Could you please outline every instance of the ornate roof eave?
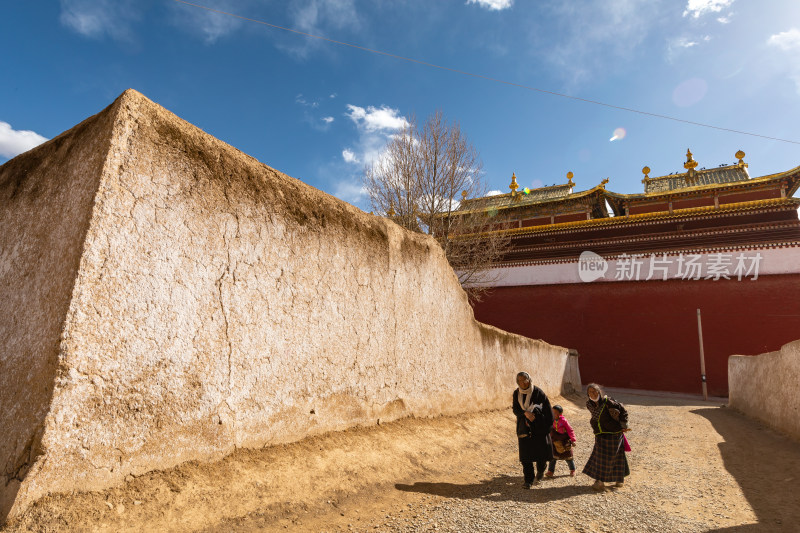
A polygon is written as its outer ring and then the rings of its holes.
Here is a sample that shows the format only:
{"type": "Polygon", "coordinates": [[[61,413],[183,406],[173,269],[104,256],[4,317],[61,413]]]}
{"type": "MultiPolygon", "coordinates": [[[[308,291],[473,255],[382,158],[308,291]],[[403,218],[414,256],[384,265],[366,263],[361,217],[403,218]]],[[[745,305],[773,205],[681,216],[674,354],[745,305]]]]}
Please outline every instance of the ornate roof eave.
{"type": "Polygon", "coordinates": [[[794,208],[800,207],[800,198],[788,197],[776,199],[766,199],[744,202],[724,204],[718,208],[711,206],[677,209],[671,213],[663,211],[652,213],[648,213],[566,222],[521,228],[516,228],[471,234],[466,234],[458,238],[472,238],[492,234],[502,234],[512,236],[523,235],[533,233],[542,233],[567,229],[590,229],[615,225],[625,225],[648,221],[678,219],[699,215],[721,215],[739,211],[755,210],[765,208],[779,208],[784,206],[794,208]]]}
{"type": "MultiPolygon", "coordinates": [[[[524,208],[532,206],[538,206],[546,204],[554,204],[577,199],[588,197],[595,193],[600,196],[604,196],[608,194],[605,188],[605,181],[588,190],[570,194],[557,198],[552,198],[522,203],[497,206],[490,207],[499,211],[513,209],[524,208]]],[[[463,210],[457,210],[450,213],[453,215],[478,213],[485,211],[488,207],[476,207],[478,208],[463,210]]],[[[470,203],[483,198],[491,198],[506,197],[513,198],[512,193],[506,193],[501,195],[496,195],[492,197],[485,197],[467,200],[470,203]]],[[[560,187],[558,185],[549,187],[560,187]]]]}
{"type": "MultiPolygon", "coordinates": [[[[666,191],[661,191],[649,193],[624,194],[607,191],[606,194],[610,202],[613,200],[624,201],[665,198],[697,192],[716,191],[744,186],[749,188],[753,187],[774,181],[779,181],[786,178],[794,178],[794,181],[787,190],[787,196],[793,195],[800,187],[800,166],[783,172],[735,182],[720,183],[700,185],[666,191]]],[[[675,175],[665,177],[677,177],[675,175]]]]}

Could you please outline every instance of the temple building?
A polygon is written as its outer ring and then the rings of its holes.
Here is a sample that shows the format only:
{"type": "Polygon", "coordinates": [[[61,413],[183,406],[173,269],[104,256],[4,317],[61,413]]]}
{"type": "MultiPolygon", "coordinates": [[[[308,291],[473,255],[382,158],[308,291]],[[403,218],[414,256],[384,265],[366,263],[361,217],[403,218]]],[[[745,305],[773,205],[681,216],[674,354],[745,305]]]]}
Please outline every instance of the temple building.
{"type": "Polygon", "coordinates": [[[643,194],[619,194],[607,190],[607,179],[591,189],[575,192],[572,172],[565,184],[520,191],[514,174],[508,194],[463,200],[456,215],[481,211],[497,220],[492,229],[510,236],[511,246],[490,277],[493,290],[475,306],[476,319],[507,330],[578,350],[583,381],[595,381],[608,386],[698,393],[705,378],[711,395],[727,395],[727,357],[734,354],[754,355],[778,349],[785,343],[800,338],[800,199],[793,196],[800,186],[800,168],[751,179],[743,151],[736,152],[738,163],[700,170],[690,151],[682,173],[650,178],[650,168],[644,167],[643,194]],[[700,310],[706,373],[701,375],[697,309],[700,310]]]}

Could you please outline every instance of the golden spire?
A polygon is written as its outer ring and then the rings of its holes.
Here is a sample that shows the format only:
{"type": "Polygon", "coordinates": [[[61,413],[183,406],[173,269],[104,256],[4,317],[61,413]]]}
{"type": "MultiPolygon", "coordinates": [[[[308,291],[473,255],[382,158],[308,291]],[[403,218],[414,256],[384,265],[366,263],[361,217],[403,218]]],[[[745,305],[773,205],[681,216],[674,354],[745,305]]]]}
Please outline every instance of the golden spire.
{"type": "Polygon", "coordinates": [[[685,164],[684,162],[684,168],[691,172],[693,172],[696,167],[698,166],[698,162],[693,159],[691,151],[687,148],[687,160],[685,164]]]}
{"type": "Polygon", "coordinates": [[[644,166],[646,167],[643,167],[642,172],[644,174],[644,178],[641,183],[647,183],[650,181],[649,174],[651,170],[648,166],[644,166]]]}
{"type": "Polygon", "coordinates": [[[387,215],[390,217],[392,217],[396,215],[396,213],[394,209],[392,204],[390,204],[390,207],[388,211],[387,210],[387,215]]]}
{"type": "Polygon", "coordinates": [[[468,192],[465,190],[461,192],[462,200],[462,201],[467,199],[468,192]]]}
{"type": "Polygon", "coordinates": [[[745,156],[746,155],[744,151],[740,150],[736,152],[735,156],[738,160],[738,163],[740,167],[746,167],[747,165],[743,160],[745,156]]]}
{"type": "Polygon", "coordinates": [[[512,180],[510,185],[509,186],[512,192],[512,196],[515,195],[516,191],[519,187],[517,183],[515,173],[512,173],[512,180]]]}
{"type": "Polygon", "coordinates": [[[610,179],[608,178],[606,178],[601,182],[600,187],[604,189],[605,189],[605,186],[608,182],[609,184],[610,179]]]}
{"type": "Polygon", "coordinates": [[[569,171],[566,176],[568,180],[568,184],[571,188],[572,187],[574,186],[574,182],[572,180],[574,176],[573,172],[569,171]]]}

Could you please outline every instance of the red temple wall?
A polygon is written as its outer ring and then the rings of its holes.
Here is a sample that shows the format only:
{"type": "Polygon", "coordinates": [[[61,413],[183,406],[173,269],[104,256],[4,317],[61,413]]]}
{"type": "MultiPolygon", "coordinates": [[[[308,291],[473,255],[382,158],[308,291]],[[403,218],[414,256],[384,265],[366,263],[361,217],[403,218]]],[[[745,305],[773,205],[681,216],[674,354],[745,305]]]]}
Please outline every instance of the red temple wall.
{"type": "Polygon", "coordinates": [[[587,220],[587,215],[584,211],[583,213],[575,213],[560,215],[556,215],[554,218],[555,223],[560,223],[576,221],[587,220]]]}
{"type": "Polygon", "coordinates": [[[734,203],[739,202],[746,202],[764,199],[769,199],[780,198],[780,189],[763,189],[754,191],[732,194],[718,196],[720,204],[734,203]]]}
{"type": "Polygon", "coordinates": [[[580,370],[584,382],[596,381],[607,386],[695,393],[701,393],[700,370],[696,310],[701,308],[708,388],[711,395],[727,396],[727,357],[733,354],[754,355],[778,349],[781,345],[800,338],[800,274],[762,276],[756,280],[642,281],[508,287],[497,288],[474,307],[477,320],[523,335],[578,350],[580,370]]]}
{"type": "Polygon", "coordinates": [[[551,217],[543,217],[532,219],[527,219],[522,221],[522,227],[529,227],[541,225],[550,224],[551,222],[551,217]]]}
{"type": "Polygon", "coordinates": [[[683,199],[677,199],[673,200],[673,210],[682,209],[687,209],[692,208],[713,206],[715,205],[713,196],[708,197],[697,198],[683,199]]]}
{"type": "Polygon", "coordinates": [[[629,214],[641,214],[655,212],[663,212],[669,210],[669,206],[667,202],[661,202],[661,203],[641,205],[631,205],[629,208],[629,214]]]}

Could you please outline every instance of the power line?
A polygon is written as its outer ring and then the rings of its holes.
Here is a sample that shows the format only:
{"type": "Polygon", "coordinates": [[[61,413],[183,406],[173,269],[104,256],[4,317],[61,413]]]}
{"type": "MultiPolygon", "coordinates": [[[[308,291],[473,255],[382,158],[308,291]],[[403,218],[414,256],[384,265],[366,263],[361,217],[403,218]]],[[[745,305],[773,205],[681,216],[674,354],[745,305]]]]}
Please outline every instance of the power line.
{"type": "Polygon", "coordinates": [[[796,141],[774,137],[687,120],[667,115],[649,112],[627,107],[614,105],[599,101],[565,94],[492,77],[485,75],[436,64],[417,59],[391,53],[317,35],[224,11],[182,0],[174,0],[175,2],[247,21],[256,23],[277,29],[336,44],[417,64],[476,78],[499,83],[519,88],[615,109],[647,116],[723,131],[771,140],[800,145],[800,141],[796,141]]]}

